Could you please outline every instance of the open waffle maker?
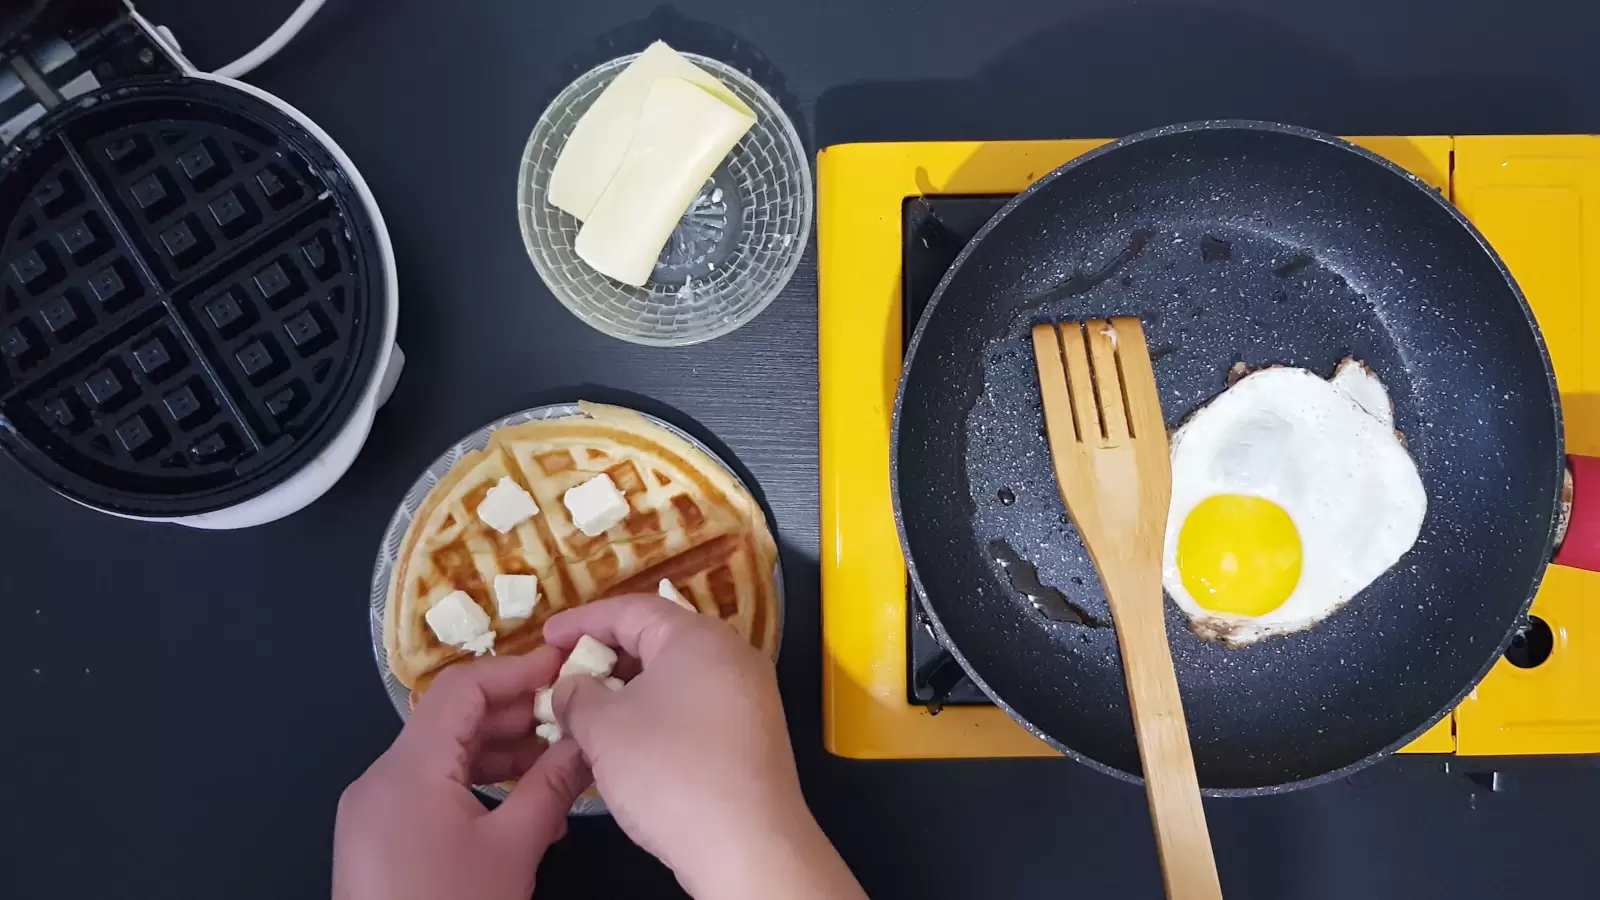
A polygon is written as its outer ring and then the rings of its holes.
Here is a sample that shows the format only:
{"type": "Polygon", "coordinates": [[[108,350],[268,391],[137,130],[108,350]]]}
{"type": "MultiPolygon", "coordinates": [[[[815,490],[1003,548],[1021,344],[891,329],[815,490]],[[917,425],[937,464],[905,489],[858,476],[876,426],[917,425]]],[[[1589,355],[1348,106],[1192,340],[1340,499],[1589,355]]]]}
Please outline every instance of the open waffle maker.
{"type": "Polygon", "coordinates": [[[349,159],[321,129],[283,101],[247,84],[196,71],[168,32],[151,25],[124,2],[39,3],[0,15],[0,230],[0,447],[28,470],[74,501],[117,515],[211,528],[243,528],[289,515],[323,494],[352,463],[404,360],[394,345],[398,298],[393,252],[374,198],[349,159]]]}

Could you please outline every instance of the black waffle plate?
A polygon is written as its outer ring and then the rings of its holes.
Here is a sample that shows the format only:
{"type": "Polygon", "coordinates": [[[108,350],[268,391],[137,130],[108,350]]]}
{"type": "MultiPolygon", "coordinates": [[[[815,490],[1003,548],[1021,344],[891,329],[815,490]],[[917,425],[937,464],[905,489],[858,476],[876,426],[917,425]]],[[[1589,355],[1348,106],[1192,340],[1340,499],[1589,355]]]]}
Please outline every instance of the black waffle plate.
{"type": "Polygon", "coordinates": [[[278,485],[321,451],[348,419],[371,377],[383,334],[384,283],[372,221],[355,190],[327,151],[282,111],[237,89],[195,79],[165,79],[100,91],[57,111],[0,161],[0,221],[6,229],[0,272],[0,444],[30,470],[70,497],[116,512],[146,516],[182,516],[229,507],[278,485]]]}

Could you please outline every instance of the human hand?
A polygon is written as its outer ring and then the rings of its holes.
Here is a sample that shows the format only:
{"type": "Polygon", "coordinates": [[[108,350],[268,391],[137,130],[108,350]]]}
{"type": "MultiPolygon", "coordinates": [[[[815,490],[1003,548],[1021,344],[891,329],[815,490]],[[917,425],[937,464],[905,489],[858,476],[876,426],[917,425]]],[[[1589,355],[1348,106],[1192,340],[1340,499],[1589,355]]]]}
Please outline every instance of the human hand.
{"type": "Polygon", "coordinates": [[[458,664],[441,673],[422,697],[394,744],[341,796],[335,830],[333,900],[421,900],[470,895],[476,900],[527,900],[533,889],[536,869],[549,845],[565,834],[568,810],[592,779],[577,744],[566,739],[548,747],[533,735],[535,691],[554,680],[563,656],[553,648],[544,647],[522,656],[505,656],[458,664]],[[496,809],[488,812],[470,789],[472,784],[487,784],[520,778],[510,796],[496,809]]]}
{"type": "Polygon", "coordinates": [[[564,732],[581,746],[608,808],[627,835],[674,870],[685,889],[697,897],[863,897],[858,886],[814,821],[803,799],[772,663],[718,618],[696,614],[656,596],[628,596],[597,602],[559,613],[544,624],[547,644],[569,651],[585,633],[624,654],[616,675],[636,674],[617,692],[586,676],[563,677],[556,686],[553,706],[564,732]]]}

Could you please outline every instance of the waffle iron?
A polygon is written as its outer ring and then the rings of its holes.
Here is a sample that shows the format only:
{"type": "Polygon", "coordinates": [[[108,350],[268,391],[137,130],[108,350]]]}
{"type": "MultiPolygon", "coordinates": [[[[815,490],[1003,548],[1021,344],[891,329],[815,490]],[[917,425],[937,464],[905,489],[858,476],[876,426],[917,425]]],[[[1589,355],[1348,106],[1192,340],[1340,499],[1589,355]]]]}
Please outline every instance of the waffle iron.
{"type": "Polygon", "coordinates": [[[350,467],[404,362],[394,342],[398,308],[393,251],[376,202],[353,164],[325,132],[285,102],[248,84],[200,72],[186,60],[168,31],[154,27],[124,2],[37,3],[0,24],[0,230],[0,448],[60,494],[109,514],[209,528],[243,528],[287,516],[319,497],[350,467]]]}

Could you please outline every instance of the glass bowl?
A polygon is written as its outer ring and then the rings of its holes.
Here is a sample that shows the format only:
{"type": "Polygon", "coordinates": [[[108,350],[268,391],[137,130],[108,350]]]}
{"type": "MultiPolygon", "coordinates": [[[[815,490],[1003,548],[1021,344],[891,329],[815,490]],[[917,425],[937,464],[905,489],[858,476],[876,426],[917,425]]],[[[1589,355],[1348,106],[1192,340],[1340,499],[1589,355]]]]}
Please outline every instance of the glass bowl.
{"type": "Polygon", "coordinates": [[[711,58],[685,53],[685,57],[714,75],[756,112],[758,120],[707,182],[671,236],[648,283],[641,288],[625,285],[601,275],[579,259],[573,247],[581,223],[548,202],[546,192],[555,161],[582,115],[617,74],[638,56],[633,54],[604,63],[581,76],[558,95],[540,117],[525,148],[518,179],[518,217],[524,243],[538,272],[555,297],[588,325],[617,338],[644,345],[681,346],[713,339],[735,330],[759,314],[788,283],[805,250],[811,228],[813,196],[809,159],[794,127],[775,99],[745,74],[711,58]]]}

